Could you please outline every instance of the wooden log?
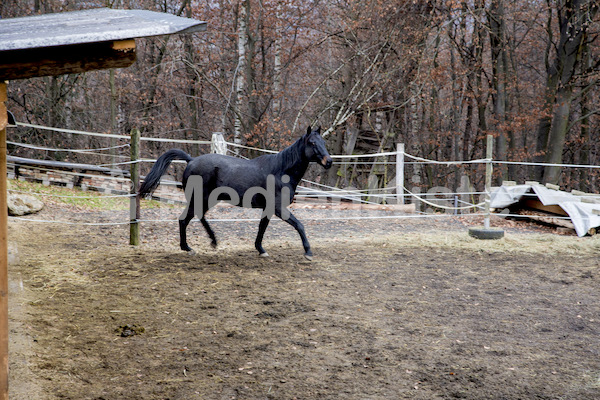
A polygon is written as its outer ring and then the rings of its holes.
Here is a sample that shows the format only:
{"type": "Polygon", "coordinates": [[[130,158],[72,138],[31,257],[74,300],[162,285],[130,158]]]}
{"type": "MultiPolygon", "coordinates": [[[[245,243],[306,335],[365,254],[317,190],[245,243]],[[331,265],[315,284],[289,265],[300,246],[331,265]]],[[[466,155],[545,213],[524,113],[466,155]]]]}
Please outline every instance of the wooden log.
{"type": "Polygon", "coordinates": [[[41,166],[56,169],[101,172],[101,173],[113,176],[128,176],[130,172],[123,170],[97,166],[88,164],[64,162],[59,161],[43,160],[32,159],[14,156],[7,156],[7,161],[14,164],[26,166],[41,166]]]}

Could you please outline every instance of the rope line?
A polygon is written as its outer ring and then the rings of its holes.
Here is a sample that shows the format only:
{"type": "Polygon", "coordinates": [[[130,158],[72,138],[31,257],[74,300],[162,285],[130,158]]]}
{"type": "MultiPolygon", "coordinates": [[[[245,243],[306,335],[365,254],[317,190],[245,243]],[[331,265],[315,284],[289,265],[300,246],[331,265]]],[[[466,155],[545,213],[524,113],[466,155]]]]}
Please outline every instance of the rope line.
{"type": "MultiPolygon", "coordinates": [[[[473,208],[479,208],[485,204],[485,201],[477,204],[473,204],[468,206],[458,207],[452,207],[434,203],[423,198],[413,193],[404,187],[403,189],[407,192],[413,197],[426,204],[434,207],[449,210],[454,210],[456,211],[461,210],[465,210],[473,208]]],[[[445,201],[449,201],[452,199],[441,199],[442,201],[447,200],[445,201]]],[[[439,194],[444,194],[443,192],[439,194]]]]}
{"type": "MultiPolygon", "coordinates": [[[[37,150],[48,151],[71,152],[77,153],[98,155],[111,156],[116,156],[114,155],[99,153],[91,153],[97,151],[103,151],[121,148],[131,146],[128,144],[107,147],[91,149],[76,149],[54,148],[46,147],[14,142],[10,141],[5,142],[11,145],[37,150]]],[[[128,157],[121,155],[115,155],[121,157],[128,157]]]]}
{"type": "Polygon", "coordinates": [[[248,146],[226,141],[225,143],[228,145],[235,147],[242,148],[246,149],[251,150],[259,151],[267,153],[276,154],[280,152],[278,151],[264,149],[248,146]]]}
{"type": "MultiPolygon", "coordinates": [[[[396,215],[370,216],[357,216],[335,217],[302,217],[302,221],[335,221],[358,220],[378,220],[401,219],[430,218],[456,218],[456,215],[448,214],[433,214],[424,213],[420,214],[396,215]]],[[[133,222],[142,223],[178,223],[180,219],[140,219],[123,222],[99,222],[95,223],[91,222],[66,221],[58,220],[51,220],[28,218],[13,216],[9,216],[9,219],[38,223],[50,223],[72,225],[97,226],[108,226],[127,225],[133,222]]],[[[206,218],[210,222],[260,222],[261,218],[206,218]]],[[[491,217],[502,218],[511,217],[513,218],[534,219],[539,216],[507,213],[492,213],[491,217]]],[[[486,213],[472,213],[468,214],[461,214],[459,218],[470,217],[483,217],[486,213]]],[[[569,217],[552,216],[557,219],[569,220],[569,217]]],[[[278,218],[273,218],[271,222],[285,222],[278,218]]],[[[194,222],[200,222],[198,218],[191,221],[194,222]]]]}
{"type": "MultiPolygon", "coordinates": [[[[553,163],[526,162],[514,161],[495,161],[491,159],[481,159],[461,161],[445,161],[433,160],[421,157],[415,156],[405,152],[390,151],[381,153],[348,155],[330,155],[334,159],[346,159],[365,158],[395,156],[401,153],[406,157],[422,163],[428,163],[440,165],[447,165],[478,164],[485,163],[518,165],[556,167],[586,168],[595,169],[600,167],[600,165],[565,164],[553,163]]],[[[50,127],[34,124],[16,122],[16,127],[25,127],[60,132],[110,138],[115,138],[129,141],[131,136],[73,130],[61,128],[50,127]]],[[[211,141],[204,141],[180,139],[141,137],[140,140],[144,141],[182,143],[211,145],[211,141]]],[[[229,142],[225,142],[228,146],[232,146],[242,148],[269,153],[278,153],[278,151],[263,149],[229,142]]],[[[11,144],[16,144],[12,141],[11,144]]]]}
{"type": "Polygon", "coordinates": [[[159,138],[145,137],[140,137],[140,141],[160,142],[177,143],[196,144],[209,145],[213,142],[209,141],[179,139],[159,138]]]}
{"type": "Polygon", "coordinates": [[[445,165],[449,166],[452,165],[470,164],[485,163],[492,162],[492,159],[480,159],[464,161],[444,161],[432,160],[416,156],[411,155],[407,153],[404,153],[405,156],[412,159],[426,163],[445,165]]]}
{"type": "Polygon", "coordinates": [[[130,136],[102,133],[90,132],[75,130],[61,128],[57,128],[44,126],[33,124],[17,122],[16,126],[33,128],[38,129],[53,131],[72,134],[76,134],[94,136],[100,137],[113,138],[125,140],[130,140],[130,136]]]}
{"type": "Polygon", "coordinates": [[[54,220],[34,219],[21,217],[11,216],[8,218],[23,221],[39,223],[50,223],[72,225],[95,226],[108,226],[125,225],[129,225],[131,221],[123,222],[118,222],[96,223],[83,222],[67,221],[54,220]]]}
{"type": "MultiPolygon", "coordinates": [[[[64,133],[75,134],[118,139],[130,141],[130,136],[124,135],[91,132],[44,126],[35,124],[17,122],[16,127],[27,127],[37,129],[59,132],[64,133]]],[[[199,144],[212,144],[208,141],[189,140],[181,139],[157,138],[148,137],[140,137],[140,141],[165,142],[199,144]]]]}
{"type": "MultiPolygon", "coordinates": [[[[369,216],[356,216],[334,217],[302,217],[302,221],[336,221],[359,220],[380,220],[403,219],[428,218],[456,218],[458,215],[448,214],[436,214],[423,213],[419,214],[397,215],[369,216]]],[[[9,216],[9,219],[37,223],[50,223],[72,225],[95,226],[108,226],[127,225],[133,222],[142,223],[178,223],[180,219],[140,219],[123,222],[99,222],[97,223],[39,219],[9,216]]],[[[261,218],[206,218],[210,222],[260,222],[261,218]]],[[[500,218],[513,217],[511,218],[536,219],[536,215],[528,215],[504,213],[491,213],[492,217],[500,218]]],[[[468,214],[460,214],[459,218],[472,217],[484,217],[486,213],[472,213],[468,214]]],[[[552,218],[568,220],[568,217],[553,216],[552,218]]],[[[271,222],[285,222],[277,218],[273,218],[271,222]]],[[[200,222],[199,219],[195,219],[191,222],[200,222]]]]}
{"type": "MultiPolygon", "coordinates": [[[[424,218],[435,218],[456,217],[455,215],[447,214],[406,214],[404,215],[394,215],[372,216],[365,216],[329,217],[302,217],[302,221],[313,221],[336,220],[367,220],[390,219],[401,219],[424,218]]],[[[233,218],[206,218],[207,221],[212,222],[260,222],[262,218],[241,218],[237,219],[233,218]]],[[[179,221],[179,219],[139,219],[134,222],[159,223],[165,222],[170,223],[174,223],[179,221]]],[[[472,213],[470,214],[464,214],[460,217],[472,217],[483,216],[486,214],[480,213],[472,213]]],[[[272,218],[271,222],[276,221],[283,222],[283,220],[276,218],[272,218]]],[[[200,222],[199,219],[194,219],[193,222],[200,222]]]]}
{"type": "Polygon", "coordinates": [[[584,168],[588,168],[593,169],[600,168],[600,165],[592,165],[570,164],[563,164],[541,163],[533,162],[501,161],[492,161],[493,164],[519,165],[534,166],[557,167],[563,167],[584,168]]]}

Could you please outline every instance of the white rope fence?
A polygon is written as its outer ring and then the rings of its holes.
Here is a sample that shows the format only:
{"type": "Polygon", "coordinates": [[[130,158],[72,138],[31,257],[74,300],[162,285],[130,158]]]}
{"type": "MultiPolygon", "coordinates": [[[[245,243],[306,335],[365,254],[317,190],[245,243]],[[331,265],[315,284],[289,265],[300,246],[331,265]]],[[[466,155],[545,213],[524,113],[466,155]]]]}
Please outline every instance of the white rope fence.
{"type": "MultiPolygon", "coordinates": [[[[379,220],[394,220],[432,218],[456,218],[456,216],[451,214],[406,214],[402,215],[385,215],[353,216],[328,217],[320,216],[302,216],[303,221],[340,221],[379,220]]],[[[106,226],[129,225],[131,221],[123,222],[103,222],[93,223],[89,222],[69,221],[41,219],[11,216],[10,218],[15,220],[38,223],[49,223],[71,225],[96,226],[106,226]]],[[[260,222],[262,218],[205,218],[209,222],[228,222],[232,223],[245,222],[260,222]]],[[[137,219],[136,222],[141,223],[178,223],[180,219],[137,219]]],[[[484,216],[486,214],[480,213],[471,213],[460,216],[471,218],[484,216]]],[[[272,219],[271,223],[285,222],[279,219],[272,219]]],[[[194,219],[195,222],[199,222],[199,219],[194,219]]],[[[509,215],[502,214],[501,217],[509,215]]],[[[522,217],[522,215],[516,215],[522,217]]]]}
{"type": "MultiPolygon", "coordinates": [[[[25,148],[44,151],[65,152],[69,152],[86,154],[90,154],[108,156],[113,156],[105,153],[97,153],[95,152],[117,149],[131,146],[128,144],[108,147],[89,149],[79,149],[57,148],[53,148],[33,145],[8,141],[5,143],[12,145],[25,148]]],[[[116,155],[122,157],[127,157],[122,155],[116,155]]]]}
{"type": "MultiPolygon", "coordinates": [[[[534,166],[555,167],[578,168],[600,169],[600,165],[591,165],[560,163],[547,163],[516,161],[504,161],[488,159],[486,158],[473,160],[455,161],[441,161],[415,156],[405,152],[402,155],[417,162],[449,166],[451,165],[484,164],[488,162],[495,164],[534,166]]],[[[66,133],[118,139],[129,141],[131,136],[66,129],[51,127],[33,124],[17,122],[15,127],[24,127],[66,133]]],[[[140,137],[141,141],[159,142],[189,144],[195,144],[210,145],[212,141],[207,141],[183,139],[175,139],[148,137],[140,137]]],[[[330,155],[334,159],[351,159],[385,157],[394,156],[398,155],[398,151],[392,151],[380,153],[364,154],[340,155],[330,155]]],[[[229,146],[241,148],[272,154],[279,153],[277,151],[242,145],[231,142],[225,142],[229,146]]],[[[43,150],[66,151],[75,151],[84,152],[96,150],[97,151],[111,149],[112,147],[98,149],[56,149],[46,148],[43,150]]],[[[138,162],[151,162],[156,161],[151,159],[143,159],[138,162]]],[[[31,145],[19,144],[12,142],[6,142],[12,144],[26,147],[31,145]]],[[[114,147],[124,147],[129,145],[122,145],[114,147]]]]}
{"type": "MultiPolygon", "coordinates": [[[[400,184],[396,180],[396,193],[391,194],[391,188],[353,189],[342,189],[303,179],[304,185],[299,186],[298,197],[311,198],[326,198],[332,200],[347,200],[364,204],[380,204],[366,199],[373,197],[388,199],[402,199],[408,197],[434,208],[449,211],[459,211],[485,209],[486,201],[474,204],[461,200],[456,200],[458,196],[489,196],[489,188],[482,192],[475,191],[424,193],[414,193],[406,188],[402,179],[400,184]],[[442,204],[451,202],[453,198],[428,199],[429,196],[453,196],[455,202],[453,206],[442,204]],[[457,203],[465,204],[458,207],[457,203]]],[[[355,164],[358,160],[396,157],[396,164],[401,160],[402,164],[429,164],[445,166],[454,166],[474,164],[498,164],[553,167],[600,169],[598,165],[557,164],[547,163],[499,161],[488,158],[460,161],[439,161],[416,156],[404,152],[402,145],[401,150],[369,154],[331,155],[335,164],[344,165],[355,164]],[[413,161],[404,161],[405,157],[413,161]]],[[[129,143],[112,146],[86,149],[55,148],[12,142],[7,142],[8,144],[34,150],[64,152],[127,158],[123,155],[99,153],[103,151],[123,149],[131,146],[129,143]]],[[[114,139],[130,142],[130,136],[50,127],[18,122],[17,127],[37,129],[72,134],[114,139]]],[[[434,216],[454,216],[450,214],[417,214],[413,215],[392,215],[378,216],[314,217],[315,220],[389,219],[418,218],[434,216]]],[[[202,145],[212,145],[211,141],[149,137],[140,137],[139,141],[202,145]]],[[[96,165],[96,167],[113,167],[155,162],[155,159],[145,158],[96,165]]],[[[35,195],[46,196],[80,198],[108,198],[115,197],[132,198],[134,194],[90,196],[68,196],[39,193],[30,193],[35,195]]],[[[234,147],[271,154],[279,152],[228,142],[223,142],[228,146],[227,151],[237,154],[228,147],[234,147]]],[[[68,224],[97,225],[125,225],[132,221],[125,222],[90,223],[76,222],[64,222],[68,224]]],[[[260,219],[214,219],[212,221],[257,221],[260,219]]],[[[60,223],[60,221],[48,221],[17,217],[12,218],[29,221],[60,223]]],[[[173,220],[151,220],[137,219],[136,222],[173,222],[173,220]]],[[[90,174],[82,174],[66,171],[60,173],[82,176],[95,176],[90,174]]],[[[470,217],[485,215],[480,213],[460,214],[470,217]]],[[[27,166],[43,171],[53,171],[48,168],[27,166]]],[[[114,179],[127,180],[127,178],[106,176],[105,179],[114,179]]],[[[373,164],[390,164],[386,161],[372,161],[373,164]]],[[[174,163],[186,163],[175,159],[174,163]]]]}

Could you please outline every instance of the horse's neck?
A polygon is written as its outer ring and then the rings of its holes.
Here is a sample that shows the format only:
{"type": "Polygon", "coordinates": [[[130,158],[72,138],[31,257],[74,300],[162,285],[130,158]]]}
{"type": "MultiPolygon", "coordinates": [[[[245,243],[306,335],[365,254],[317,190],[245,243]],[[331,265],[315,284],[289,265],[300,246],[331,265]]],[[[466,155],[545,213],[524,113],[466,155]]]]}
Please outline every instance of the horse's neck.
{"type": "Polygon", "coordinates": [[[280,166],[283,172],[291,178],[291,182],[299,183],[307,169],[309,165],[309,161],[305,159],[302,144],[299,139],[298,141],[282,151],[278,154],[281,163],[280,166]]]}

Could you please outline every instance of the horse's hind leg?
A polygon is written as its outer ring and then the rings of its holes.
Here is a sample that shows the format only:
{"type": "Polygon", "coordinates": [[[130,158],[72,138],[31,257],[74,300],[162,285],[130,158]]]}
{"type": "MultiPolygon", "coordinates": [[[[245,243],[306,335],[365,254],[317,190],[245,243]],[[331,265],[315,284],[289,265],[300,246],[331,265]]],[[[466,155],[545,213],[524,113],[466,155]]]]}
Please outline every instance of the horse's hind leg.
{"type": "Polygon", "coordinates": [[[217,240],[213,230],[212,229],[203,215],[201,219],[200,220],[211,240],[211,246],[214,248],[218,247],[217,246],[217,240]]]}
{"type": "Polygon", "coordinates": [[[186,229],[189,223],[194,217],[194,211],[193,202],[190,202],[186,215],[183,219],[179,219],[180,241],[180,246],[181,250],[193,253],[193,249],[191,249],[187,243],[186,229]]]}
{"type": "Polygon", "coordinates": [[[262,246],[262,241],[267,227],[270,221],[269,217],[266,216],[261,219],[259,226],[259,230],[256,239],[255,243],[255,247],[261,256],[266,257],[268,256],[268,254],[264,249],[262,246]]]}

